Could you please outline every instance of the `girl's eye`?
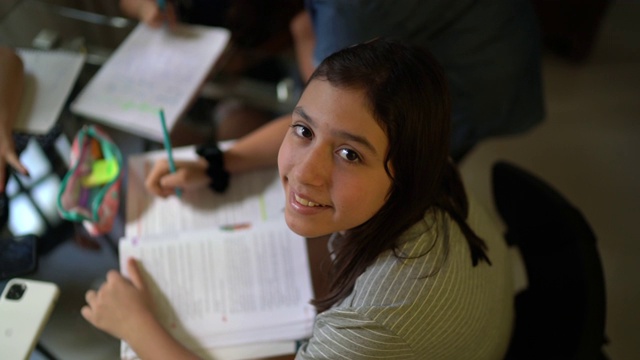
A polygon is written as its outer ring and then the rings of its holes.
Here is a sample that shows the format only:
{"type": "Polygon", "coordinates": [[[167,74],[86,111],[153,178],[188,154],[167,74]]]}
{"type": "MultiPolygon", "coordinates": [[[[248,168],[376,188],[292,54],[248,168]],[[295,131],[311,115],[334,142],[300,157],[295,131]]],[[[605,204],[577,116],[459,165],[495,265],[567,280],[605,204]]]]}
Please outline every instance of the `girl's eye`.
{"type": "Polygon", "coordinates": [[[292,127],[297,135],[306,138],[311,138],[313,134],[312,134],[311,130],[304,126],[299,124],[297,125],[292,125],[292,127]]]}
{"type": "Polygon", "coordinates": [[[338,152],[339,156],[350,162],[358,162],[361,160],[359,155],[355,151],[348,149],[340,149],[338,152]]]}

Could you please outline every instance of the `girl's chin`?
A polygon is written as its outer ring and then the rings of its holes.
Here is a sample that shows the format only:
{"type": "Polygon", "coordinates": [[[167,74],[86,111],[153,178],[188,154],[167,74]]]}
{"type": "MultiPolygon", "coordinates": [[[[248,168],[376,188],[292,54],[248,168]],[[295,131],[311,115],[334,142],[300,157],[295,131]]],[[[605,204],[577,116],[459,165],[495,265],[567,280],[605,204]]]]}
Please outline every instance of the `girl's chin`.
{"type": "Polygon", "coordinates": [[[306,226],[305,224],[301,224],[297,222],[286,219],[287,225],[291,231],[302,237],[309,238],[314,238],[332,234],[332,232],[320,229],[316,226],[306,226]]]}

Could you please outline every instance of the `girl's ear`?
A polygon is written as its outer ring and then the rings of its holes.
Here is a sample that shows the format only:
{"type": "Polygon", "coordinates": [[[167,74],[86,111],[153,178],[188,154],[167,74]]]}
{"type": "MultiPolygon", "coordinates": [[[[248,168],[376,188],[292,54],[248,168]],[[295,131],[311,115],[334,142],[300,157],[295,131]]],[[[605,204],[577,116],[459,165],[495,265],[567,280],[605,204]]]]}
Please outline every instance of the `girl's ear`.
{"type": "Polygon", "coordinates": [[[390,174],[389,174],[392,179],[396,178],[395,177],[395,170],[391,161],[390,159],[388,162],[387,160],[387,168],[390,174]]]}
{"type": "Polygon", "coordinates": [[[386,162],[386,164],[385,168],[388,175],[391,180],[391,182],[387,191],[387,196],[386,194],[385,202],[388,201],[391,194],[392,189],[394,185],[395,179],[395,173],[394,169],[390,160],[386,162]]]}
{"type": "Polygon", "coordinates": [[[391,160],[388,160],[385,164],[385,169],[387,173],[387,174],[392,181],[392,183],[395,179],[395,171],[392,163],[391,160]]]}

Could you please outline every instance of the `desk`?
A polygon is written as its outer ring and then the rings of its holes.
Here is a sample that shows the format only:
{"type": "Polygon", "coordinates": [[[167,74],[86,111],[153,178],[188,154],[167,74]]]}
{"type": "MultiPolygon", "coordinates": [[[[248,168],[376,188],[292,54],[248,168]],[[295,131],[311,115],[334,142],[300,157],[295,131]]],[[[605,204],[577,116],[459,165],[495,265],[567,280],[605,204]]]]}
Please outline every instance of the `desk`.
{"type": "MultiPolygon", "coordinates": [[[[87,63],[91,65],[100,66],[126,37],[135,25],[135,22],[119,16],[117,2],[107,2],[85,1],[83,10],[54,4],[45,0],[15,0],[11,1],[3,0],[0,9],[0,43],[12,47],[33,47],[33,41],[41,30],[47,29],[56,33],[58,37],[52,48],[73,51],[83,51],[87,53],[87,63]]],[[[77,6],[80,1],[61,0],[54,2],[58,4],[66,2],[77,6]]]]}
{"type": "MultiPolygon", "coordinates": [[[[73,99],[133,28],[135,23],[117,16],[117,2],[107,2],[58,0],[54,2],[77,5],[81,2],[88,11],[109,10],[104,12],[107,16],[93,12],[87,12],[52,4],[53,0],[2,0],[0,6],[0,44],[12,47],[32,47],[32,41],[43,28],[55,30],[59,36],[56,48],[87,52],[86,64],[69,99],[73,99]]],[[[79,352],[72,347],[91,349],[92,356],[84,356],[94,358],[97,352],[106,353],[113,350],[117,353],[117,344],[103,334],[100,334],[82,319],[77,320],[83,292],[99,283],[98,276],[103,277],[107,267],[111,266],[112,257],[105,256],[97,261],[96,249],[89,253],[75,254],[68,242],[51,251],[51,257],[64,258],[60,261],[46,261],[42,269],[43,280],[52,280],[60,285],[62,293],[49,325],[43,334],[43,344],[60,358],[67,358],[79,352]]],[[[109,129],[109,133],[120,146],[124,156],[143,151],[148,144],[130,142],[133,136],[109,129]]],[[[66,138],[71,140],[84,121],[72,115],[66,106],[58,121],[66,138]]],[[[309,247],[310,254],[317,258],[327,248],[315,240],[309,247]],[[316,246],[320,249],[312,251],[316,246]]],[[[61,240],[69,240],[69,234],[65,232],[62,236],[55,236],[61,240]]],[[[118,239],[117,230],[113,238],[118,239]]],[[[106,255],[112,255],[107,248],[106,255]]],[[[102,240],[103,249],[105,244],[102,240]]]]}
{"type": "MultiPolygon", "coordinates": [[[[40,341],[58,359],[78,358],[115,359],[119,352],[118,342],[110,339],[79,317],[79,310],[84,303],[83,295],[86,290],[95,286],[108,270],[117,266],[112,253],[102,241],[102,250],[81,248],[73,242],[74,230],[70,223],[64,222],[59,227],[47,230],[39,247],[41,252],[39,270],[28,277],[57,283],[61,290],[61,295],[50,319],[42,334],[40,341]]],[[[112,18],[52,4],[45,1],[29,0],[0,0],[0,44],[11,47],[31,48],[34,37],[44,28],[55,30],[59,36],[55,47],[73,51],[87,51],[87,61],[74,89],[68,99],[72,99],[110,54],[127,35],[134,24],[121,18],[115,22],[104,22],[112,18]]],[[[48,135],[69,141],[82,124],[75,118],[65,106],[58,120],[58,124],[48,135]]],[[[117,10],[117,2],[85,0],[87,7],[117,10]]],[[[68,152],[57,155],[52,145],[44,150],[51,162],[51,156],[68,161],[68,152]]],[[[52,161],[50,165],[59,177],[67,171],[65,163],[52,161]]],[[[55,0],[56,3],[78,4],[79,0],[55,0]]],[[[46,195],[53,203],[57,194],[55,189],[46,195]]],[[[15,143],[25,143],[29,135],[23,134],[15,143]]],[[[34,194],[28,190],[21,194],[34,194]]],[[[108,14],[117,15],[113,11],[108,14]]]]}
{"type": "MultiPolygon", "coordinates": [[[[35,48],[35,40],[42,31],[50,31],[56,35],[50,49],[85,53],[85,64],[71,93],[68,98],[67,105],[89,81],[99,68],[132,30],[137,23],[119,16],[116,2],[110,5],[102,2],[86,1],[84,5],[89,11],[53,4],[53,1],[39,0],[17,0],[7,1],[3,0],[3,6],[0,10],[0,44],[6,46],[14,48],[35,48]]],[[[82,124],[66,107],[58,120],[63,132],[68,138],[72,138],[82,124]]],[[[79,1],[59,0],[55,3],[67,3],[77,5],[79,1]]]]}
{"type": "MultiPolygon", "coordinates": [[[[97,2],[90,0],[54,0],[30,0],[3,0],[0,9],[0,44],[11,47],[30,48],[34,46],[34,40],[42,30],[49,30],[57,34],[56,41],[52,43],[52,50],[60,49],[72,52],[80,52],[86,54],[85,63],[79,76],[54,127],[45,135],[36,137],[49,159],[56,175],[62,178],[68,169],[70,141],[86,121],[72,114],[69,110],[69,104],[119,45],[129,34],[137,23],[120,17],[117,2],[97,2]],[[85,7],[81,9],[57,5],[66,4],[85,7]]],[[[142,151],[145,145],[140,139],[117,131],[108,132],[122,148],[124,154],[142,151]]],[[[29,140],[34,137],[30,134],[16,134],[14,138],[19,151],[25,148],[29,140]]],[[[57,189],[52,196],[54,204],[57,193],[57,189]]],[[[55,217],[55,204],[53,208],[55,217]]]]}

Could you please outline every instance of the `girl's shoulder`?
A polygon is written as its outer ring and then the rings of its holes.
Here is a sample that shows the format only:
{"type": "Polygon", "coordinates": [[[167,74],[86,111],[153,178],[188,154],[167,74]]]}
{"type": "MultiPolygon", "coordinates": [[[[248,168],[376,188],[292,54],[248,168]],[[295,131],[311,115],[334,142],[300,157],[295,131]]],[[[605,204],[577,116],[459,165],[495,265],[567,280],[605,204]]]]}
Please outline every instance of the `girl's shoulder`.
{"type": "Polygon", "coordinates": [[[509,291],[504,281],[510,271],[507,246],[500,227],[488,212],[474,200],[470,198],[468,222],[471,227],[487,245],[487,253],[492,263],[491,266],[483,262],[473,266],[467,240],[455,221],[445,212],[439,209],[431,209],[425,212],[423,218],[402,234],[398,240],[398,248],[394,251],[390,250],[381,254],[357,280],[351,298],[354,304],[367,304],[375,306],[396,302],[399,296],[405,296],[405,303],[418,302],[425,298],[434,296],[430,293],[453,287],[459,292],[464,293],[479,285],[490,285],[495,283],[509,291]],[[390,289],[386,294],[374,289],[390,289]]]}
{"type": "MultiPolygon", "coordinates": [[[[358,318],[373,322],[411,343],[411,346],[425,351],[449,349],[449,343],[461,341],[470,347],[463,351],[478,347],[486,339],[495,344],[495,353],[499,353],[508,341],[513,318],[512,283],[510,266],[500,231],[477,231],[481,237],[496,233],[499,238],[485,239],[489,247],[488,253],[493,265],[483,263],[473,266],[469,249],[465,238],[455,222],[442,211],[434,210],[426,213],[423,219],[402,235],[402,243],[397,254],[391,251],[383,253],[357,280],[352,293],[329,312],[341,316],[345,313],[357,314],[358,318]],[[437,336],[438,341],[431,339],[431,334],[456,334],[455,338],[437,336]],[[495,330],[490,336],[486,334],[487,327],[495,330]]],[[[477,222],[488,221],[482,209],[471,203],[469,218],[470,222],[477,222]]],[[[466,358],[461,354],[452,358],[466,358]]]]}

